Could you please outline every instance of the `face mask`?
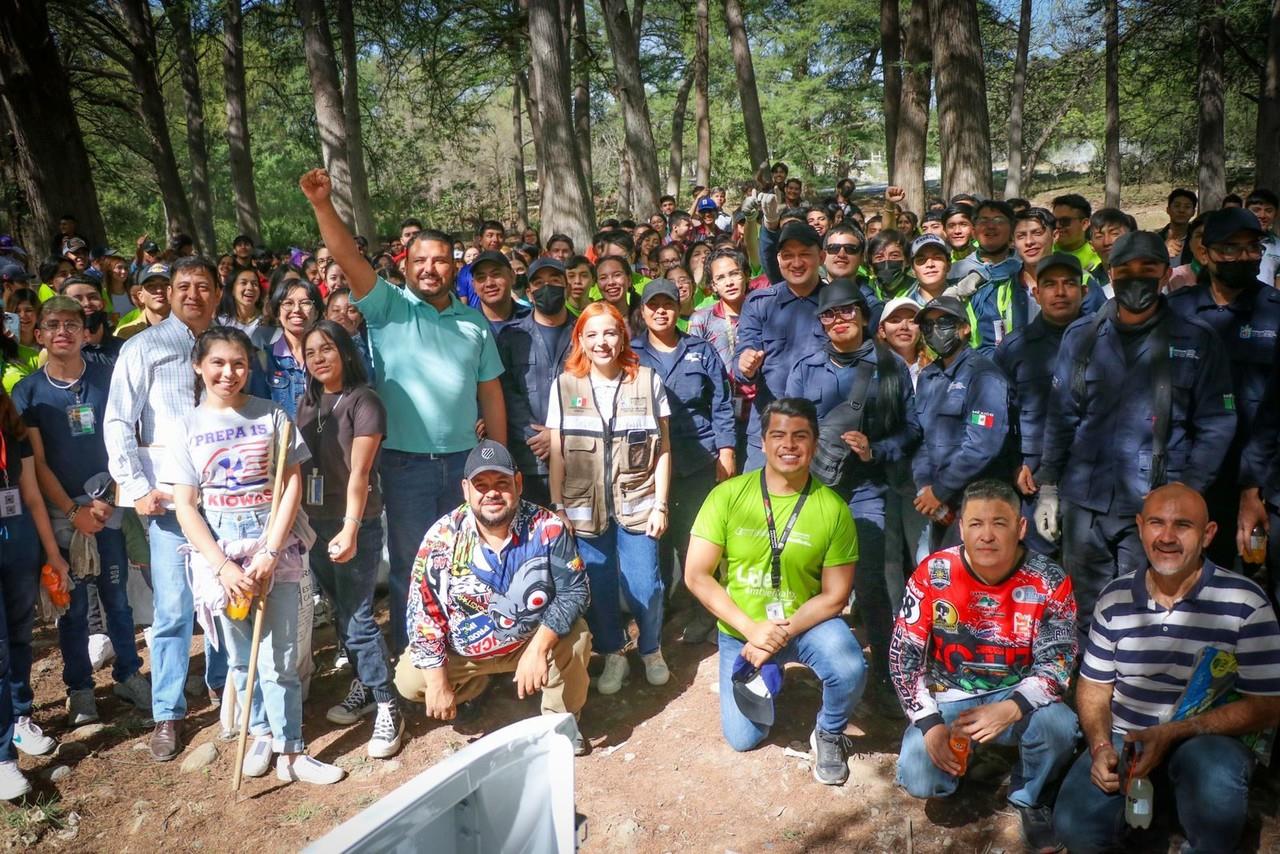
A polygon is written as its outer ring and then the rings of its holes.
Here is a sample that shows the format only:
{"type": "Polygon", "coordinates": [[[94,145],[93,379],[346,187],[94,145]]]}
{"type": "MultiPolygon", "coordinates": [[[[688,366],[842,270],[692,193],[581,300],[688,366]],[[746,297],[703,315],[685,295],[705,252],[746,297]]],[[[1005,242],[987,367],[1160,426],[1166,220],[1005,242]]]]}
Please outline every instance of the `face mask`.
{"type": "Polygon", "coordinates": [[[935,322],[923,335],[926,344],[941,357],[948,357],[955,353],[964,343],[954,322],[949,324],[935,322]]]}
{"type": "Polygon", "coordinates": [[[552,285],[545,285],[531,296],[535,307],[540,313],[546,316],[555,316],[565,307],[566,288],[552,285]]]}
{"type": "Polygon", "coordinates": [[[1229,289],[1238,290],[1249,287],[1258,280],[1260,269],[1260,259],[1240,259],[1242,260],[1216,262],[1216,278],[1220,279],[1229,289]]]}
{"type": "Polygon", "coordinates": [[[1113,289],[1118,305],[1131,312],[1140,313],[1145,311],[1155,304],[1159,296],[1160,281],[1156,278],[1150,277],[1141,277],[1113,281],[1113,289]]]}
{"type": "Polygon", "coordinates": [[[86,314],[85,321],[86,328],[90,333],[95,333],[105,325],[109,316],[105,310],[100,310],[86,314]]]}
{"type": "Polygon", "coordinates": [[[905,266],[905,262],[901,260],[891,260],[889,261],[875,262],[872,266],[874,274],[879,282],[883,284],[890,283],[901,274],[905,266]]]}

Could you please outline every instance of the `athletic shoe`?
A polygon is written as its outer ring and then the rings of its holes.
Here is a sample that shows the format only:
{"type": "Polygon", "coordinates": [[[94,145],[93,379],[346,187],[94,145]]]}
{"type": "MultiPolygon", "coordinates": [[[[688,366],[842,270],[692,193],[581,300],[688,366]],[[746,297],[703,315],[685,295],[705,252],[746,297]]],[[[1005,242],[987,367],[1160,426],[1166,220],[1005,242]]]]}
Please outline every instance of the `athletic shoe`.
{"type": "Polygon", "coordinates": [[[371,758],[384,759],[395,755],[401,747],[404,727],[404,720],[397,703],[394,699],[387,702],[376,703],[377,714],[374,724],[373,735],[367,747],[368,754],[371,758]]]}
{"type": "Polygon", "coordinates": [[[0,761],[0,800],[10,801],[20,798],[31,791],[31,785],[19,769],[16,760],[0,761]]]}
{"type": "Polygon", "coordinates": [[[242,773],[249,777],[263,777],[270,768],[272,755],[272,737],[269,735],[255,736],[247,751],[242,766],[242,773]]]}
{"type": "Polygon", "coordinates": [[[372,694],[363,683],[356,679],[351,682],[348,694],[342,702],[330,708],[326,714],[326,719],[330,722],[342,726],[354,724],[377,709],[377,704],[372,694]]]}
{"type": "Polygon", "coordinates": [[[70,692],[67,700],[68,718],[68,725],[72,728],[99,721],[99,717],[94,696],[93,689],[78,689],[70,692]]]}
{"type": "Polygon", "coordinates": [[[597,691],[603,695],[610,695],[619,692],[629,672],[629,664],[626,656],[621,653],[604,654],[604,668],[597,680],[597,691]]]}
{"type": "Polygon", "coordinates": [[[116,683],[111,690],[113,694],[131,704],[138,710],[149,716],[152,708],[151,687],[149,680],[140,673],[136,672],[121,683],[116,683]]]}
{"type": "Polygon", "coordinates": [[[1034,852],[1057,852],[1063,848],[1054,831],[1052,811],[1049,806],[1017,806],[1021,819],[1022,834],[1028,850],[1034,852]]]}
{"type": "Polygon", "coordinates": [[[841,785],[848,779],[849,771],[847,763],[848,749],[850,745],[848,738],[842,733],[829,733],[815,728],[810,737],[813,761],[813,773],[815,780],[826,785],[841,785]]]}
{"type": "Polygon", "coordinates": [[[35,724],[29,716],[20,716],[15,721],[12,739],[13,746],[30,756],[41,756],[50,753],[57,745],[56,740],[51,737],[44,735],[40,727],[35,724]]]}
{"type": "Polygon", "coordinates": [[[641,656],[644,665],[646,678],[650,685],[659,686],[666,684],[670,678],[670,672],[660,650],[650,654],[641,656]]]}
{"type": "Polygon", "coordinates": [[[348,667],[350,662],[349,657],[345,649],[340,648],[334,659],[333,666],[333,670],[341,670],[348,667]]]}
{"type": "Polygon", "coordinates": [[[292,762],[287,762],[285,757],[281,755],[276,764],[277,779],[288,782],[298,781],[320,785],[330,785],[341,781],[345,776],[345,771],[337,766],[321,762],[310,756],[304,754],[296,756],[292,762]]]}

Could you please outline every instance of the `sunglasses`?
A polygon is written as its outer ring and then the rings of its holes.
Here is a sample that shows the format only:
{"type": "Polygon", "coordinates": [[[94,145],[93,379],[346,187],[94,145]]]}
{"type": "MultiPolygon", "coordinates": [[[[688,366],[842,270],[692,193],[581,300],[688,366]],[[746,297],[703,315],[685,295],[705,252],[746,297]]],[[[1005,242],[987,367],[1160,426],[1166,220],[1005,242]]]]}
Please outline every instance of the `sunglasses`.
{"type": "Polygon", "coordinates": [[[853,243],[830,243],[826,248],[826,252],[830,254],[859,255],[863,253],[864,248],[861,244],[853,243]]]}
{"type": "Polygon", "coordinates": [[[959,322],[955,317],[942,317],[940,318],[924,319],[919,322],[919,327],[923,333],[928,334],[934,330],[945,331],[953,331],[958,328],[959,322]]]}

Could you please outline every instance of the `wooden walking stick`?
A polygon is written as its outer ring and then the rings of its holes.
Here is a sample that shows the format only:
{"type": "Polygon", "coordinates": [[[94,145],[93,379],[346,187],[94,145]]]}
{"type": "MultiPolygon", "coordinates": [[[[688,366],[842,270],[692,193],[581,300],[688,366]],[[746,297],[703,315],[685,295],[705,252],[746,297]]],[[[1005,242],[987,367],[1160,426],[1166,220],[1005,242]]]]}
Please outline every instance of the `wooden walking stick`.
{"type": "MultiPolygon", "coordinates": [[[[239,791],[250,723],[253,692],[266,606],[266,590],[257,594],[252,639],[235,761],[232,787],[234,793],[239,791]]],[[[283,489],[283,480],[289,446],[292,423],[286,419],[282,428],[276,461],[272,499],[264,536],[269,535],[276,516],[283,489]]]]}

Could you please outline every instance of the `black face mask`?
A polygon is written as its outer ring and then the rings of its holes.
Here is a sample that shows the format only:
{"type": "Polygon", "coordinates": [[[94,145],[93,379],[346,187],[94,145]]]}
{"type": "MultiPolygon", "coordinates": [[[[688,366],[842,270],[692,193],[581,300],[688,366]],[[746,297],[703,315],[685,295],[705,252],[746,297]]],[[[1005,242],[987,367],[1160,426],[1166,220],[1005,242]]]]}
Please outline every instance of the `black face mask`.
{"type": "Polygon", "coordinates": [[[1153,306],[1159,299],[1160,279],[1152,277],[1138,277],[1113,281],[1113,288],[1116,300],[1119,306],[1131,312],[1138,313],[1144,312],[1153,306]]]}
{"type": "Polygon", "coordinates": [[[96,333],[107,323],[109,316],[105,310],[100,310],[86,314],[85,321],[86,329],[91,333],[96,333]]]}
{"type": "Polygon", "coordinates": [[[958,333],[958,323],[953,317],[930,321],[926,320],[922,326],[923,338],[928,346],[941,357],[949,357],[959,350],[964,343],[964,339],[958,333]]]}
{"type": "Polygon", "coordinates": [[[1260,270],[1260,259],[1240,259],[1242,260],[1215,262],[1215,276],[1227,287],[1237,291],[1250,287],[1257,282],[1260,270]]]}
{"type": "Polygon", "coordinates": [[[546,316],[555,316],[564,308],[566,299],[566,287],[547,284],[542,287],[532,295],[532,300],[535,307],[540,313],[546,316]]]}
{"type": "Polygon", "coordinates": [[[888,260],[890,261],[875,262],[872,266],[874,274],[877,280],[882,284],[887,284],[893,281],[901,274],[905,267],[905,262],[901,260],[888,260]]]}

